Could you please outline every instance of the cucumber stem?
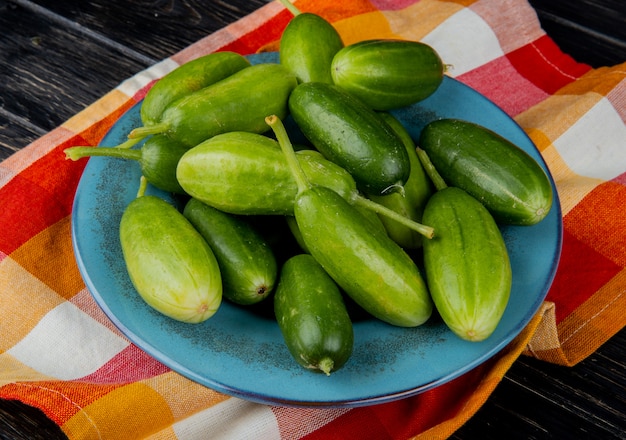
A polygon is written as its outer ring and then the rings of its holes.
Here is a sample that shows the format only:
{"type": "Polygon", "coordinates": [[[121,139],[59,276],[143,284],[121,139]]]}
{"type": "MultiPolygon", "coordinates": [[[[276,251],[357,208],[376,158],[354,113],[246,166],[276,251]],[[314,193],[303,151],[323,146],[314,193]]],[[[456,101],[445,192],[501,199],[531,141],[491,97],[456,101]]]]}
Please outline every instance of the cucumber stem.
{"type": "Polygon", "coordinates": [[[112,157],[139,161],[141,158],[141,151],[115,147],[110,148],[96,147],[77,146],[75,147],[71,147],[64,150],[67,158],[75,161],[85,157],[100,156],[112,157]]]}
{"type": "Polygon", "coordinates": [[[312,187],[300,165],[291,142],[284,126],[281,120],[275,115],[270,115],[265,118],[266,123],[270,126],[274,133],[286,159],[289,167],[296,181],[300,193],[312,187]]]}
{"type": "Polygon", "coordinates": [[[291,1],[287,0],[279,0],[280,3],[286,8],[295,16],[299,15],[301,12],[291,1]]]}
{"type": "Polygon", "coordinates": [[[388,217],[417,232],[427,238],[431,240],[434,236],[435,231],[433,227],[416,222],[386,207],[360,195],[356,195],[353,199],[354,204],[373,211],[381,215],[388,217]]]}
{"type": "Polygon", "coordinates": [[[147,188],[147,184],[148,182],[146,178],[142,175],[141,174],[139,188],[137,193],[137,197],[141,197],[144,196],[147,188]]]}
{"type": "Polygon", "coordinates": [[[429,157],[426,151],[418,147],[416,149],[417,155],[426,173],[433,183],[437,191],[447,188],[447,184],[442,177],[438,172],[429,157]]]}
{"type": "MultiPolygon", "coordinates": [[[[294,151],[293,146],[282,122],[277,116],[272,115],[265,118],[266,122],[273,130],[298,186],[298,191],[302,192],[308,189],[312,186],[302,169],[294,151]]],[[[362,196],[357,193],[351,197],[351,203],[373,211],[377,213],[388,217],[414,230],[429,239],[434,236],[434,228],[416,222],[386,207],[368,199],[362,196]]]]}
{"type": "Polygon", "coordinates": [[[131,131],[128,136],[129,139],[136,139],[140,140],[150,135],[159,134],[166,132],[169,128],[170,124],[163,122],[162,123],[154,124],[146,126],[138,127],[132,130],[131,131]]]}
{"type": "Polygon", "coordinates": [[[122,143],[114,147],[114,148],[123,149],[129,149],[135,145],[143,140],[143,138],[129,138],[129,139],[122,143]]]}
{"type": "Polygon", "coordinates": [[[331,358],[327,357],[323,357],[319,362],[317,367],[329,377],[334,366],[334,362],[331,358]]]}

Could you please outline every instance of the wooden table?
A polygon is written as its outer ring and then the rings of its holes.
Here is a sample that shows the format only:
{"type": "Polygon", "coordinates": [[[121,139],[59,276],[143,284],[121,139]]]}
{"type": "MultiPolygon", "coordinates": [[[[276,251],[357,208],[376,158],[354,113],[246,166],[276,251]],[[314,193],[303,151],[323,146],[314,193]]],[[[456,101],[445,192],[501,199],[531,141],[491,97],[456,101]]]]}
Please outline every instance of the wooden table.
{"type": "MultiPolygon", "coordinates": [[[[63,122],[132,75],[265,4],[264,0],[200,1],[184,0],[161,2],[100,0],[70,1],[66,0],[0,0],[0,159],[4,159],[63,122]]],[[[561,367],[523,357],[517,360],[488,401],[469,422],[453,435],[453,439],[487,438],[626,439],[626,330],[623,330],[587,359],[573,368],[561,367]]],[[[597,66],[618,64],[626,60],[626,7],[623,0],[531,0],[545,29],[561,48],[579,61],[597,66]]],[[[17,402],[0,400],[0,439],[50,439],[65,438],[56,425],[48,420],[40,411],[17,402]]]]}

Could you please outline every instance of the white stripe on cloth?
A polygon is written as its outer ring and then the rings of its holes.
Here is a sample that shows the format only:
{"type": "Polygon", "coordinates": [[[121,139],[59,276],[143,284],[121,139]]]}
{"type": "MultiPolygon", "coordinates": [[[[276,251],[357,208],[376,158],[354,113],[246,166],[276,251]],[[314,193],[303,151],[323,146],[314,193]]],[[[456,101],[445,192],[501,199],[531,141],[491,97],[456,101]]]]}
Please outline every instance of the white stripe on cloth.
{"type": "Polygon", "coordinates": [[[39,322],[22,340],[6,352],[24,364],[48,376],[63,380],[70,380],[80,378],[92,373],[129,345],[128,341],[116,335],[104,326],[91,318],[70,302],[64,302],[47,313],[39,322]]]}
{"type": "Polygon", "coordinates": [[[203,440],[207,439],[216,440],[281,440],[277,421],[270,407],[236,398],[231,398],[195,414],[194,415],[174,424],[173,428],[177,438],[181,440],[203,440]]]}

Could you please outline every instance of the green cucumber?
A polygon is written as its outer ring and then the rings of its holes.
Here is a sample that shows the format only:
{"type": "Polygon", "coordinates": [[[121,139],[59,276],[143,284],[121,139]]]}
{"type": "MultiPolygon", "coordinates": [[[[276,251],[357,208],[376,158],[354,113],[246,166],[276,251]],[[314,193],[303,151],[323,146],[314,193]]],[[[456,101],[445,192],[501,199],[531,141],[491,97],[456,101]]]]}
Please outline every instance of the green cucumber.
{"type": "Polygon", "coordinates": [[[434,166],[449,185],[461,188],[484,204],[498,222],[503,224],[526,225],[533,225],[545,218],[550,210],[553,198],[553,190],[547,174],[529,154],[503,137],[480,125],[466,121],[455,119],[442,119],[433,121],[426,125],[420,135],[419,145],[428,155],[434,166]]]}
{"type": "Polygon", "coordinates": [[[64,150],[67,157],[74,160],[86,157],[98,156],[111,157],[138,161],[140,165],[142,174],[150,184],[162,190],[175,193],[185,194],[176,177],[176,168],[179,160],[188,149],[177,142],[163,135],[155,135],[148,138],[140,149],[133,149],[116,147],[112,148],[98,147],[100,148],[78,146],[68,148],[64,150]]]}
{"type": "MultiPolygon", "coordinates": [[[[416,154],[414,141],[404,126],[391,113],[381,112],[381,116],[396,132],[402,140],[409,156],[411,172],[408,179],[404,186],[404,194],[396,193],[380,196],[372,195],[368,197],[376,202],[393,210],[406,217],[418,222],[422,222],[422,215],[425,204],[432,193],[432,186],[416,154]]],[[[390,237],[405,249],[416,249],[421,247],[423,236],[414,230],[394,220],[384,216],[379,216],[390,237]]]]}
{"type": "Polygon", "coordinates": [[[163,111],[173,102],[183,97],[219,81],[249,66],[250,62],[242,55],[232,52],[225,51],[210,54],[194,59],[179,66],[158,80],[147,93],[141,105],[140,112],[142,123],[148,125],[160,122],[163,111]]]}
{"type": "Polygon", "coordinates": [[[378,39],[358,42],[345,47],[336,53],[331,65],[331,72],[334,83],[360,99],[372,108],[378,110],[389,110],[407,106],[423,100],[435,92],[443,80],[444,66],[437,52],[429,45],[415,41],[378,39]]]}
{"type": "Polygon", "coordinates": [[[119,233],[124,260],[130,279],[136,290],[147,304],[159,312],[175,320],[190,323],[200,323],[214,315],[220,306],[222,298],[222,286],[220,270],[215,256],[207,243],[191,224],[176,208],[157,196],[141,195],[127,205],[121,218],[119,233]]]}
{"type": "Polygon", "coordinates": [[[434,175],[433,179],[438,190],[429,200],[424,210],[423,220],[437,225],[437,233],[434,238],[423,242],[424,267],[428,286],[436,308],[446,325],[460,338],[470,341],[483,341],[493,333],[500,321],[507,305],[512,287],[512,273],[508,252],[502,235],[492,215],[479,201],[460,188],[447,186],[423,150],[419,150],[420,157],[428,171],[434,175]]]}
{"type": "Polygon", "coordinates": [[[405,148],[400,138],[384,121],[382,117],[353,96],[333,85],[322,83],[302,83],[296,87],[291,94],[288,102],[291,115],[307,139],[327,158],[347,170],[354,178],[360,190],[368,194],[385,194],[401,188],[409,177],[410,171],[410,162],[405,148]]]}
{"type": "Polygon", "coordinates": [[[340,369],[349,359],[352,353],[354,340],[353,327],[339,288],[312,256],[304,253],[292,257],[285,262],[281,270],[279,281],[274,298],[274,312],[286,345],[293,358],[305,368],[328,375],[340,369]]]}
{"type": "MultiPolygon", "coordinates": [[[[275,140],[260,134],[241,132],[228,132],[209,139],[186,152],[180,160],[177,167],[177,179],[187,194],[209,205],[228,213],[245,215],[293,215],[293,205],[298,191],[297,184],[279,145],[275,140]]],[[[325,159],[319,152],[312,150],[300,150],[296,155],[307,177],[312,183],[330,188],[352,204],[391,217],[424,235],[432,236],[433,228],[408,219],[385,207],[375,203],[359,194],[354,180],[348,172],[334,163],[325,159]]]]}
{"type": "Polygon", "coordinates": [[[299,82],[323,82],[331,84],[333,81],[330,68],[333,57],[344,45],[338,33],[330,23],[320,16],[312,13],[302,13],[298,12],[290,21],[282,33],[280,40],[279,55],[280,63],[295,74],[299,82]]]}
{"type": "Polygon", "coordinates": [[[288,140],[280,128],[282,124],[278,118],[268,118],[268,122],[274,130],[298,185],[298,192],[294,207],[294,215],[303,239],[310,253],[342,289],[361,307],[376,318],[393,325],[407,327],[419,326],[428,320],[432,312],[432,302],[425,283],[415,262],[392,240],[378,229],[353,206],[331,189],[311,184],[302,170],[288,140]]]}
{"type": "Polygon", "coordinates": [[[171,103],[163,112],[160,122],[133,129],[128,135],[131,140],[141,139],[152,134],[164,134],[190,148],[209,138],[218,134],[233,131],[246,131],[260,133],[269,130],[263,119],[269,114],[276,114],[283,119],[288,114],[287,99],[297,84],[296,76],[279,64],[264,63],[247,67],[214,84],[187,95],[171,103]]]}
{"type": "MultiPolygon", "coordinates": [[[[258,134],[243,132],[230,132],[215,136],[196,146],[183,155],[178,165],[177,172],[178,181],[188,194],[209,205],[228,213],[237,214],[257,214],[268,215],[273,214],[292,215],[297,187],[278,144],[274,139],[258,134]]],[[[347,172],[336,165],[324,159],[319,153],[309,150],[303,150],[297,153],[309,177],[317,183],[327,185],[347,197],[356,191],[355,183],[347,172]]]]}
{"type": "MultiPolygon", "coordinates": [[[[361,206],[356,206],[360,213],[368,220],[383,234],[387,235],[388,232],[382,219],[388,219],[383,215],[378,215],[376,212],[361,206]]],[[[285,216],[287,225],[298,245],[303,251],[307,253],[309,252],[307,247],[303,240],[296,221],[292,215],[285,216]]],[[[421,237],[423,235],[406,226],[400,224],[395,221],[393,222],[400,227],[405,228],[417,235],[421,237]]]]}
{"type": "Polygon", "coordinates": [[[195,199],[191,198],[184,207],[183,214],[205,239],[213,251],[218,262],[222,278],[224,298],[241,305],[255,304],[268,297],[274,287],[277,276],[277,263],[271,248],[262,236],[245,220],[230,214],[222,212],[195,199]]]}

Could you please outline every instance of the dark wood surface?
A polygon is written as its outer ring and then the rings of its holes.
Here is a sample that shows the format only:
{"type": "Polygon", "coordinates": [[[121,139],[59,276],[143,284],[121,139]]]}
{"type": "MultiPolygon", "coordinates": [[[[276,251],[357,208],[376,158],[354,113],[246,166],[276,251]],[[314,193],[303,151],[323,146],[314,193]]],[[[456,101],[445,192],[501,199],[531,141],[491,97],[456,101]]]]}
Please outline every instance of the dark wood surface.
{"type": "MultiPolygon", "coordinates": [[[[0,161],[63,122],[132,75],[265,4],[265,0],[203,1],[197,0],[135,1],[92,0],[74,1],[64,0],[0,1],[0,161]]],[[[597,351],[575,367],[560,367],[524,357],[517,360],[487,402],[472,419],[453,435],[453,439],[626,439],[626,330],[622,330],[597,351]]],[[[546,31],[564,51],[578,60],[595,66],[612,65],[626,61],[626,5],[623,0],[531,0],[546,31]]],[[[0,439],[65,439],[56,425],[48,420],[40,411],[19,402],[0,400],[0,439]]]]}

